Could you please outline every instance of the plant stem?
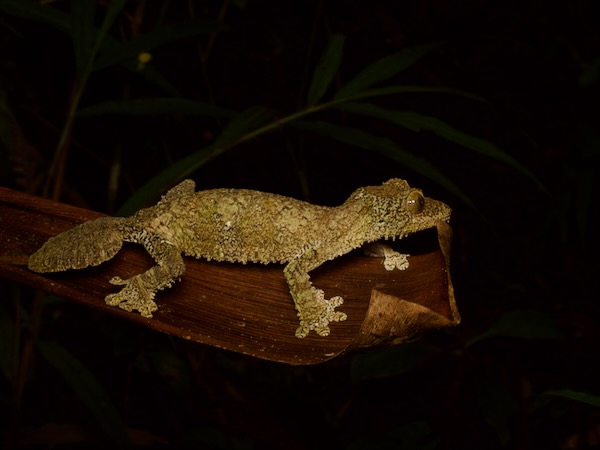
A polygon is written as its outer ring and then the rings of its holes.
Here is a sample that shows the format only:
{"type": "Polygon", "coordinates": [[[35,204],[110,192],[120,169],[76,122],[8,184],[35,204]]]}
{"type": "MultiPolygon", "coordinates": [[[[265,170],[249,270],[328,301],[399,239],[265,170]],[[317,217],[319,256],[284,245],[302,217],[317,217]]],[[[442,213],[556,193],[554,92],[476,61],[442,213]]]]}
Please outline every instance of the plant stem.
{"type": "Polygon", "coordinates": [[[60,195],[62,183],[64,175],[68,152],[70,147],[72,131],[76,114],[89,74],[86,74],[80,79],[74,82],[70,96],[66,119],[60,137],[52,162],[49,169],[49,173],[44,192],[45,198],[49,193],[51,182],[52,184],[51,199],[58,200],[60,195]]]}

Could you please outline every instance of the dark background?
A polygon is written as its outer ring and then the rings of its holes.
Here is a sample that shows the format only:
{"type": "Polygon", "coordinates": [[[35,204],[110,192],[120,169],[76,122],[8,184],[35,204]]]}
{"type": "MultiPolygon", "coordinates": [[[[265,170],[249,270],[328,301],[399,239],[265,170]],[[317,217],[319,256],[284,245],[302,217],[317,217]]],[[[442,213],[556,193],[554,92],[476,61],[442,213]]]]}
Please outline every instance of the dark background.
{"type": "MultiPolygon", "coordinates": [[[[379,154],[285,127],[232,147],[191,174],[199,188],[242,187],[280,193],[331,205],[340,203],[357,187],[400,177],[452,206],[455,236],[452,272],[463,323],[455,329],[429,333],[413,344],[346,357],[315,367],[290,367],[172,339],[57,299],[45,299],[41,315],[32,310],[31,291],[2,283],[2,380],[1,384],[2,430],[7,447],[67,447],[83,442],[100,447],[120,441],[119,431],[128,426],[131,444],[193,445],[197,448],[264,448],[567,449],[600,447],[598,298],[593,284],[597,278],[598,206],[597,168],[600,151],[600,120],[598,96],[600,4],[592,1],[522,2],[442,1],[291,1],[251,0],[244,2],[128,2],[108,34],[119,42],[135,38],[165,25],[175,26],[192,19],[209,19],[226,27],[223,31],[176,40],[153,48],[151,65],[178,91],[172,93],[118,64],[91,74],[79,108],[113,100],[177,96],[209,102],[236,112],[257,104],[287,115],[303,108],[313,71],[332,33],[347,37],[342,61],[329,95],[377,59],[418,45],[436,43],[439,47],[387,84],[413,84],[460,89],[485,98],[480,102],[456,95],[420,94],[377,98],[377,105],[438,117],[459,130],[490,141],[530,170],[541,186],[511,166],[426,132],[416,133],[373,119],[324,110],[318,117],[385,136],[437,167],[465,193],[472,206],[428,178],[379,154]],[[78,367],[67,369],[69,359],[53,364],[63,352],[78,359],[101,389],[100,397],[86,398],[87,373],[78,367]],[[41,342],[40,353],[23,354],[26,341],[41,342]],[[100,404],[108,397],[114,416],[100,404]]],[[[13,2],[0,0],[1,184],[41,194],[78,77],[72,36],[45,22],[4,12],[13,2]]],[[[213,142],[228,120],[182,113],[147,116],[108,115],[75,119],[59,199],[111,214],[149,179],[175,161],[213,142]],[[116,173],[117,189],[108,181],[116,173]]],[[[68,1],[47,4],[68,15],[73,7],[68,1]]],[[[96,24],[104,17],[107,2],[97,1],[96,24]]]]}

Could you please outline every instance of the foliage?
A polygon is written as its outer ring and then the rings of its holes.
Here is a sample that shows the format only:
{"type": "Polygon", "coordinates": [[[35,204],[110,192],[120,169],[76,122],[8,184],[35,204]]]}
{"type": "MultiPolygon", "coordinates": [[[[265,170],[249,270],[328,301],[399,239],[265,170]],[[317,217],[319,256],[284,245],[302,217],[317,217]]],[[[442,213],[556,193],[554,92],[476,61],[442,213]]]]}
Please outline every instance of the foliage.
{"type": "Polygon", "coordinates": [[[457,235],[453,273],[463,324],[455,330],[428,334],[415,343],[347,357],[320,367],[285,367],[178,341],[4,282],[0,286],[5,301],[0,306],[0,406],[9,418],[2,423],[0,447],[94,444],[117,446],[161,444],[215,448],[560,448],[592,447],[599,420],[597,370],[592,367],[597,345],[596,259],[598,141],[597,103],[598,67],[597,48],[572,49],[586,29],[567,22],[568,15],[512,9],[499,25],[493,7],[485,18],[467,10],[461,31],[446,29],[433,12],[382,2],[337,5],[332,2],[201,2],[206,10],[194,13],[195,2],[0,0],[0,26],[5,34],[0,67],[0,175],[3,183],[64,199],[91,199],[93,207],[130,212],[153,201],[169,186],[187,176],[215,177],[222,184],[222,173],[259,173],[260,166],[270,166],[266,177],[307,186],[323,178],[328,192],[345,178],[352,187],[404,169],[408,176],[439,186],[455,210],[452,223],[457,235]],[[299,76],[287,78],[273,68],[288,65],[299,76]],[[310,159],[303,145],[316,147],[319,158],[310,159]],[[105,185],[106,204],[93,197],[105,185]],[[258,40],[260,45],[246,47],[245,38],[258,40]],[[278,159],[293,176],[282,176],[278,159]],[[236,60],[253,61],[241,70],[236,60]],[[352,160],[357,171],[338,161],[352,160]]]}
{"type": "MultiPolygon", "coordinates": [[[[284,115],[267,107],[253,106],[239,113],[214,106],[209,103],[177,97],[136,99],[119,102],[113,101],[81,108],[80,103],[90,77],[95,73],[117,64],[124,64],[131,69],[135,61],[142,54],[170,41],[203,33],[220,31],[217,24],[202,22],[184,22],[174,26],[158,28],[138,38],[119,43],[107,33],[126,4],[124,0],[114,0],[109,3],[100,27],[94,25],[96,0],[72,1],[70,14],[61,12],[55,8],[28,0],[4,0],[0,6],[7,13],[46,23],[69,35],[73,43],[76,71],[66,120],[49,171],[49,182],[54,182],[54,196],[58,195],[58,189],[61,185],[75,119],[79,115],[89,118],[107,114],[143,115],[172,113],[199,114],[221,118],[228,116],[230,120],[216,140],[207,146],[192,153],[172,164],[147,182],[121,209],[121,214],[129,214],[146,205],[162,191],[185,178],[214,158],[233,147],[263,134],[287,125],[297,125],[303,130],[321,134],[344,143],[380,153],[418,173],[437,182],[467,203],[472,203],[452,180],[430,162],[403,149],[390,139],[353,127],[343,127],[329,122],[297,123],[303,118],[335,107],[346,113],[363,115],[387,121],[413,131],[426,130],[511,166],[541,185],[534,175],[520,163],[488,141],[458,130],[439,119],[405,111],[387,110],[371,104],[356,101],[401,94],[431,93],[461,95],[472,98],[477,97],[454,89],[401,85],[377,86],[411,67],[439,45],[426,45],[402,51],[385,57],[366,67],[339,88],[330,100],[324,100],[342,64],[345,40],[342,35],[333,35],[313,74],[304,107],[293,113],[284,115]]],[[[138,63],[139,72],[172,93],[177,91],[160,73],[151,69],[149,63],[138,63]]]]}

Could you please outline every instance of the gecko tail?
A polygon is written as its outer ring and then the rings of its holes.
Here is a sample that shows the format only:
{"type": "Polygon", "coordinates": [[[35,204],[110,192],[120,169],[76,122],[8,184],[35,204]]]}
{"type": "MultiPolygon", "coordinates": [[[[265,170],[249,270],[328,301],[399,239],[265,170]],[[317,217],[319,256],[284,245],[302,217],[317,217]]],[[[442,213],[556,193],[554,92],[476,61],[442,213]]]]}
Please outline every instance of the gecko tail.
{"type": "Polygon", "coordinates": [[[63,271],[67,269],[79,269],[98,265],[112,258],[121,248],[123,244],[123,235],[119,225],[123,218],[105,217],[87,222],[51,238],[36,252],[30,256],[28,263],[29,270],[40,273],[63,271]]]}

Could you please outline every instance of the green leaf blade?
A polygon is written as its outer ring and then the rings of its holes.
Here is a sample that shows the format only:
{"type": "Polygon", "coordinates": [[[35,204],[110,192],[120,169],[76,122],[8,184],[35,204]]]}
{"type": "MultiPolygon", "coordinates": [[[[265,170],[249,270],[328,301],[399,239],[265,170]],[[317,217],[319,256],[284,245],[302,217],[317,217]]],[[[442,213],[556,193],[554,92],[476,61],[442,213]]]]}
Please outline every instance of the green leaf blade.
{"type": "Polygon", "coordinates": [[[505,313],[485,331],[472,339],[467,344],[467,348],[478,342],[492,338],[511,338],[529,340],[535,340],[550,341],[562,338],[562,333],[557,327],[553,320],[546,314],[539,311],[526,309],[515,309],[505,313]]]}
{"type": "Polygon", "coordinates": [[[309,89],[307,101],[307,106],[314,106],[319,102],[327,90],[334,78],[339,68],[343,53],[345,41],[345,37],[341,35],[334,35],[330,41],[315,70],[309,89]]]}
{"type": "Polygon", "coordinates": [[[71,0],[71,18],[72,40],[74,48],[76,66],[79,74],[83,74],[93,58],[93,51],[95,34],[94,21],[96,2],[93,0],[71,0]]]}
{"type": "Polygon", "coordinates": [[[397,376],[415,370],[422,361],[440,353],[441,350],[431,345],[420,342],[412,342],[396,346],[382,350],[378,349],[362,354],[355,355],[352,359],[350,370],[351,376],[353,382],[359,382],[367,380],[388,378],[397,376]]]}
{"type": "Polygon", "coordinates": [[[321,121],[319,122],[298,122],[291,124],[298,128],[320,134],[325,135],[342,143],[376,152],[385,156],[392,160],[397,162],[444,187],[447,190],[455,195],[467,204],[473,206],[472,201],[464,194],[459,187],[428,161],[413,154],[403,149],[389,139],[381,136],[374,135],[358,129],[336,125],[326,122],[321,121]]]}
{"type": "Polygon", "coordinates": [[[17,17],[23,18],[37,22],[47,24],[60,31],[70,33],[72,21],[69,16],[53,6],[47,5],[43,5],[36,1],[30,0],[2,0],[0,3],[0,10],[17,17]]]}
{"type": "Polygon", "coordinates": [[[392,85],[379,88],[373,88],[340,98],[336,97],[338,101],[336,104],[340,104],[344,102],[358,100],[368,98],[401,94],[415,94],[430,93],[456,95],[476,101],[485,101],[482,97],[468,92],[457,89],[443,87],[412,85],[392,85]]]}
{"type": "Polygon", "coordinates": [[[154,116],[168,114],[185,114],[193,116],[202,116],[224,118],[230,118],[234,116],[234,113],[226,109],[204,102],[182,98],[158,97],[156,98],[138,99],[123,101],[113,101],[105,102],[83,108],[78,111],[78,117],[84,118],[104,116],[108,115],[125,116],[154,116]]]}
{"type": "Polygon", "coordinates": [[[129,441],[125,425],[109,397],[94,375],[64,348],[56,344],[45,342],[40,342],[37,347],[43,357],[62,377],[73,390],[77,396],[93,415],[102,429],[119,448],[129,448],[129,441]]]}
{"type": "Polygon", "coordinates": [[[387,110],[371,104],[354,102],[338,105],[338,108],[347,112],[364,115],[377,118],[411,130],[415,132],[429,131],[446,140],[495,160],[513,168],[528,178],[540,188],[544,189],[543,184],[533,173],[517,160],[491,142],[456,129],[447,123],[435,117],[424,115],[410,111],[403,111],[387,110]]]}
{"type": "Polygon", "coordinates": [[[159,194],[191,174],[200,167],[234,146],[268,130],[272,128],[271,124],[263,125],[273,119],[273,112],[261,107],[251,107],[234,117],[214,143],[195,152],[181,159],[164,170],[151,179],[130,198],[118,211],[116,215],[127,216],[133,213],[155,201],[159,194]]]}
{"type": "Polygon", "coordinates": [[[556,390],[550,390],[542,393],[539,397],[545,396],[549,396],[560,397],[575,401],[596,407],[600,407],[600,396],[590,394],[585,392],[568,389],[560,389],[556,390]]]}
{"type": "Polygon", "coordinates": [[[94,70],[100,70],[111,66],[117,64],[136,59],[141,52],[149,51],[161,45],[181,39],[192,37],[202,34],[212,33],[225,30],[225,28],[221,23],[208,20],[193,20],[195,21],[184,22],[159,28],[145,34],[135,39],[119,43],[112,41],[103,46],[100,57],[96,61],[94,65],[94,70]]]}
{"type": "Polygon", "coordinates": [[[375,84],[386,80],[394,76],[410,67],[436,47],[438,45],[424,45],[408,49],[383,58],[368,66],[341,88],[335,98],[340,99],[355,95],[365,90],[375,84]]]}

